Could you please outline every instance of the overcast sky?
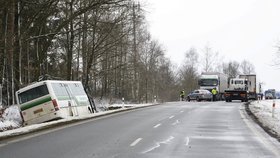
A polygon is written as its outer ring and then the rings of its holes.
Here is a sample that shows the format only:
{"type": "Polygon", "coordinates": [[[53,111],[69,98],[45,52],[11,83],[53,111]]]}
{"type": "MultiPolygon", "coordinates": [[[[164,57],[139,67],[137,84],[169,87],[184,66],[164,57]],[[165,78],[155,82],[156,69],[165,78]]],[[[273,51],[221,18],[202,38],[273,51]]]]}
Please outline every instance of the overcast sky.
{"type": "Polygon", "coordinates": [[[280,43],[280,0],[171,0],[146,0],[147,6],[147,17],[149,25],[149,30],[154,38],[158,40],[163,45],[166,50],[166,56],[170,58],[172,62],[180,65],[183,61],[185,52],[193,46],[200,52],[208,44],[214,51],[218,51],[225,62],[232,60],[240,62],[245,59],[255,65],[258,80],[265,83],[264,89],[273,88],[280,90],[280,67],[272,66],[275,59],[277,50],[276,46],[280,43]]]}

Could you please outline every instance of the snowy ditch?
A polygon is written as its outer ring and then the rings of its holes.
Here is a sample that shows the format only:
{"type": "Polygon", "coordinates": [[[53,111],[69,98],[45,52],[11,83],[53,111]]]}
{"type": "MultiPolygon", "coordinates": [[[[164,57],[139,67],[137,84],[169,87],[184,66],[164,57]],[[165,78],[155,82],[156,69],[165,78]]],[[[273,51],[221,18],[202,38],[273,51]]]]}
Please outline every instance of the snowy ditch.
{"type": "Polygon", "coordinates": [[[280,133],[280,100],[260,100],[262,101],[257,101],[251,102],[251,104],[249,106],[250,111],[252,112],[257,120],[265,130],[269,132],[269,134],[270,134],[278,138],[279,141],[280,133]],[[275,106],[273,109],[273,101],[275,106]]]}
{"type": "Polygon", "coordinates": [[[7,131],[5,130],[10,130],[18,128],[22,126],[22,117],[21,119],[19,108],[16,106],[10,106],[10,107],[4,110],[2,115],[0,115],[1,116],[0,119],[0,132],[7,131]]]}

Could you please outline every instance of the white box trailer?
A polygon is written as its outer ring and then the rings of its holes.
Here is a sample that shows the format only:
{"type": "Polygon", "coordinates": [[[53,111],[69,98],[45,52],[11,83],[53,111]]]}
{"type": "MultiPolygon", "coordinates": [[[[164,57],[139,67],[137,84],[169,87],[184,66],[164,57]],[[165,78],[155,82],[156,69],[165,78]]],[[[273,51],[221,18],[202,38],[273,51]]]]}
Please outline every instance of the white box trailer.
{"type": "Polygon", "coordinates": [[[205,72],[200,75],[198,85],[199,83],[200,89],[210,90],[208,91],[212,92],[211,91],[214,87],[218,91],[217,98],[219,100],[223,100],[224,98],[224,93],[225,91],[228,87],[228,76],[225,74],[217,72],[205,72]]]}

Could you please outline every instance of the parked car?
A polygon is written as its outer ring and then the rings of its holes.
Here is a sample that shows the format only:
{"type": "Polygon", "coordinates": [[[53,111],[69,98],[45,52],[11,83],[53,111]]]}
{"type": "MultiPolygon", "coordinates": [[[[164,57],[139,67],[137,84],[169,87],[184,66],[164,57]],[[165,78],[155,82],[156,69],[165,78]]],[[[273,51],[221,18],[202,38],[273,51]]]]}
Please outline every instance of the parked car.
{"type": "Polygon", "coordinates": [[[186,97],[187,101],[195,100],[198,101],[204,100],[211,101],[213,97],[211,92],[210,92],[207,90],[197,89],[199,90],[195,90],[188,94],[187,99],[186,97]]]}
{"type": "Polygon", "coordinates": [[[273,99],[273,94],[271,93],[266,93],[265,95],[265,99],[273,99]]]}

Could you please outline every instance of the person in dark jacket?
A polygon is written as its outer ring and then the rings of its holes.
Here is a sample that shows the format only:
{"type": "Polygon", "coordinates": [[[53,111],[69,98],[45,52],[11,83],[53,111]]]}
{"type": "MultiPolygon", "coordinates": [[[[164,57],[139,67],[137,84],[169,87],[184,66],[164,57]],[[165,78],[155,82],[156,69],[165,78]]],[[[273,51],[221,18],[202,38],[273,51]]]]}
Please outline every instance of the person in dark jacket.
{"type": "Polygon", "coordinates": [[[185,95],[185,91],[183,89],[180,93],[181,102],[182,100],[183,102],[185,95]]]}

